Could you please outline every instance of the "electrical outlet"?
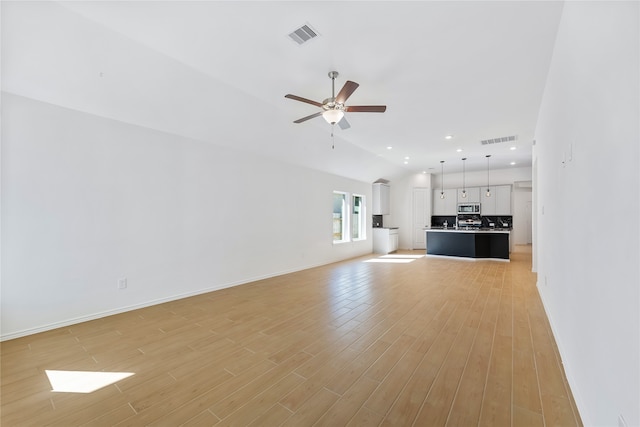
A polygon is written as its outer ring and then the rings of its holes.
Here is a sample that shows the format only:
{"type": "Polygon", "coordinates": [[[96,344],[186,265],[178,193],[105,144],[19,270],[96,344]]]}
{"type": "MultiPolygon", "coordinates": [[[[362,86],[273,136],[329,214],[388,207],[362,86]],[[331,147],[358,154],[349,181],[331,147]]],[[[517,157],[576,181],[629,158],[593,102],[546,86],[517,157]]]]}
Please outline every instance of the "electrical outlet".
{"type": "Polygon", "coordinates": [[[125,277],[126,278],[121,278],[117,280],[118,289],[126,289],[127,287],[127,278],[125,277]]]}

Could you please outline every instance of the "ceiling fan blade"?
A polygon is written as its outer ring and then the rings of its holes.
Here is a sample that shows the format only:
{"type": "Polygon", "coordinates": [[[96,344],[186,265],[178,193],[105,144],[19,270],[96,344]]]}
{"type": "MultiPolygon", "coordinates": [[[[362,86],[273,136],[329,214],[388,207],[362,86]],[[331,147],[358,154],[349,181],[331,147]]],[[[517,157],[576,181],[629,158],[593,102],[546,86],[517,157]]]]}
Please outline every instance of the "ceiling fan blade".
{"type": "Polygon", "coordinates": [[[286,99],[287,98],[310,104],[318,107],[322,107],[322,104],[318,102],[301,97],[295,95],[290,94],[284,95],[286,99]]]}
{"type": "Polygon", "coordinates": [[[347,117],[343,117],[338,123],[339,127],[343,130],[349,129],[351,127],[349,123],[346,118],[347,117]]]}
{"type": "Polygon", "coordinates": [[[323,112],[318,112],[313,114],[299,119],[294,121],[294,123],[300,123],[308,120],[319,116],[322,115],[323,112]]]}
{"type": "Polygon", "coordinates": [[[339,103],[344,104],[346,101],[351,95],[359,86],[359,84],[352,81],[347,81],[342,88],[336,97],[336,102],[339,103]]]}
{"type": "Polygon", "coordinates": [[[345,106],[345,111],[348,112],[385,112],[386,110],[386,106],[384,105],[381,105],[377,106],[345,106]]]}

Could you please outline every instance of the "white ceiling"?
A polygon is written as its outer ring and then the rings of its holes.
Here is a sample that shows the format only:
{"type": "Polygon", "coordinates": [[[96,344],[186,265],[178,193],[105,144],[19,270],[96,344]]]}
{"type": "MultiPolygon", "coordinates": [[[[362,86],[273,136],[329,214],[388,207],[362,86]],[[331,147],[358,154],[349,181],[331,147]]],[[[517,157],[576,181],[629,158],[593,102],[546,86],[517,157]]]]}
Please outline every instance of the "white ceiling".
{"type": "Polygon", "coordinates": [[[2,1],[2,90],[64,107],[217,144],[226,145],[364,181],[426,170],[440,171],[440,159],[448,172],[461,171],[463,157],[467,157],[466,170],[486,169],[486,154],[491,154],[492,168],[506,168],[514,160],[518,166],[530,165],[533,134],[562,9],[561,1],[441,1],[290,1],[280,2],[264,1],[18,2],[2,1]],[[331,126],[319,117],[298,125],[292,121],[317,111],[315,106],[283,98],[287,92],[321,102],[332,94],[328,71],[339,70],[336,93],[347,79],[361,84],[346,105],[387,104],[386,113],[346,113],[351,129],[335,129],[335,149],[331,149],[331,126]],[[310,24],[321,36],[299,47],[287,35],[302,24],[310,24]],[[483,146],[480,140],[517,135],[517,142],[483,146]]]}

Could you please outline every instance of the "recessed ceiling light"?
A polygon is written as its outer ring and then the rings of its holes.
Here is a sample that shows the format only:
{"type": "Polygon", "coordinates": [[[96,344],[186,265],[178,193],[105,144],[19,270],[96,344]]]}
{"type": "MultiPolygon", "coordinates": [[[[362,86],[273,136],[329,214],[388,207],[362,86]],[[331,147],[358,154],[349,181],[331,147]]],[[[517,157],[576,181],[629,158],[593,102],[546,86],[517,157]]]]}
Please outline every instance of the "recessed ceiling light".
{"type": "Polygon", "coordinates": [[[407,156],[403,158],[406,160],[409,160],[410,158],[411,157],[407,156]]]}
{"type": "Polygon", "coordinates": [[[409,162],[405,160],[404,163],[405,165],[409,163],[409,162]]]}
{"type": "Polygon", "coordinates": [[[511,149],[509,150],[513,150],[512,151],[517,149],[515,148],[517,147],[513,146],[509,148],[511,149]]]}
{"type": "Polygon", "coordinates": [[[460,152],[464,151],[460,148],[459,148],[455,151],[460,152]]]}
{"type": "Polygon", "coordinates": [[[453,138],[453,135],[447,135],[446,134],[445,139],[449,140],[453,138]]]}
{"type": "Polygon", "coordinates": [[[388,149],[386,150],[390,150],[394,147],[390,146],[385,147],[388,149]]]}
{"type": "Polygon", "coordinates": [[[510,165],[516,165],[516,162],[510,162],[510,165]]]}

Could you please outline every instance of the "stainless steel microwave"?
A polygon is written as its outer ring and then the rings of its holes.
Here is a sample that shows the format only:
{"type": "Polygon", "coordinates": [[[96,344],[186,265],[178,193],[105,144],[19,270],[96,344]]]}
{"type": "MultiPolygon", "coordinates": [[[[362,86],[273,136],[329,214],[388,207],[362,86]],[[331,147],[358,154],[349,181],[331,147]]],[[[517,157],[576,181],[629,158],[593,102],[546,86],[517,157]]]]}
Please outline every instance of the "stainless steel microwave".
{"type": "Polygon", "coordinates": [[[458,204],[457,207],[457,213],[460,214],[473,214],[480,215],[481,212],[480,207],[480,203],[468,203],[464,204],[458,204]]]}

